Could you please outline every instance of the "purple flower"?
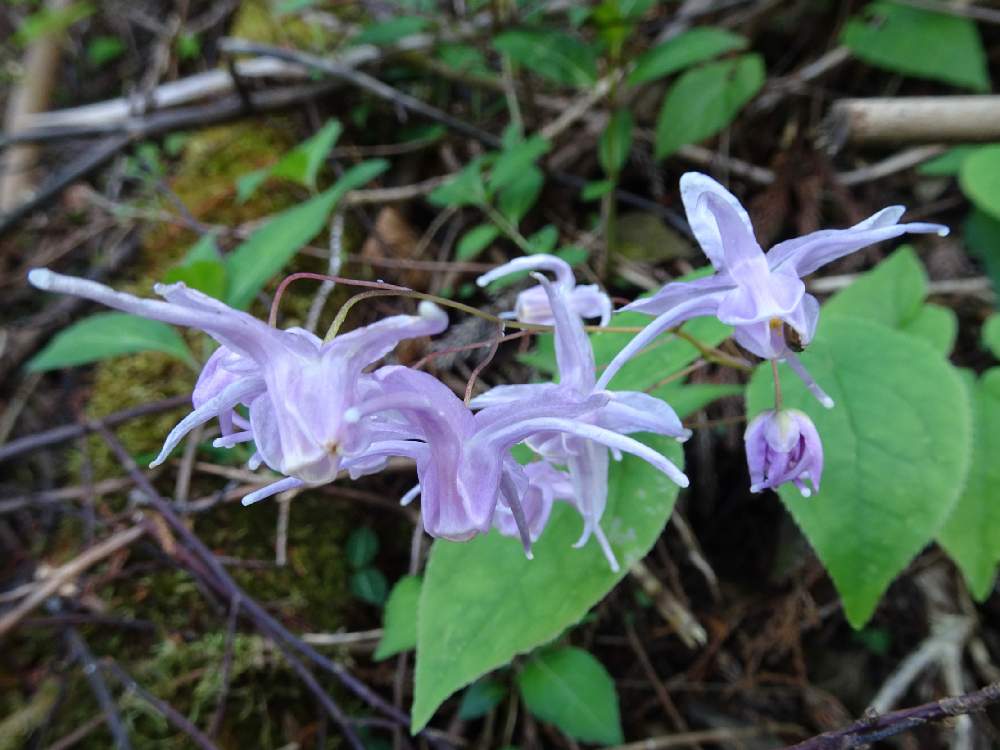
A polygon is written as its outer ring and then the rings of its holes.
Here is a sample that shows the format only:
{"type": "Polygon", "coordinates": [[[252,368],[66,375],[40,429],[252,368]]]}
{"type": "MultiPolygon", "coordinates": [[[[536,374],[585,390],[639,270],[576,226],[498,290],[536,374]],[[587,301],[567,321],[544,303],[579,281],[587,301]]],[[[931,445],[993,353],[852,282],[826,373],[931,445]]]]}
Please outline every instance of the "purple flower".
{"type": "MultiPolygon", "coordinates": [[[[544,276],[536,275],[546,296],[555,328],[555,346],[560,383],[497,386],[472,401],[473,408],[494,409],[527,409],[533,404],[562,403],[592,406],[578,416],[576,421],[619,435],[643,431],[685,439],[691,435],[682,425],[675,412],[663,401],[641,392],[611,392],[598,389],[593,351],[579,316],[571,307],[571,287],[564,283],[551,283],[544,276]]],[[[613,446],[569,432],[553,433],[543,431],[527,439],[527,444],[549,463],[565,467],[568,474],[537,469],[534,485],[542,490],[542,498],[554,497],[570,500],[583,516],[584,528],[576,546],[582,546],[592,534],[597,539],[613,569],[618,570],[618,564],[600,524],[607,503],[609,448],[620,457],[613,446]]],[[[491,271],[488,277],[493,278],[529,268],[553,269],[559,267],[552,256],[539,255],[519,259],[491,271]]],[[[667,476],[683,487],[688,485],[687,477],[670,462],[660,457],[665,463],[667,476]]]]}
{"type": "Polygon", "coordinates": [[[763,412],[749,423],[744,436],[747,459],[751,477],[751,492],[759,492],[767,488],[775,489],[788,482],[793,482],[805,498],[819,491],[823,464],[823,447],[817,431],[809,417],[799,410],[787,409],[778,411],[771,410],[763,412]],[[812,483],[812,489],[806,486],[805,481],[812,483]]]}
{"type": "MultiPolygon", "coordinates": [[[[599,318],[602,326],[607,325],[611,318],[612,305],[609,297],[596,285],[576,285],[572,270],[568,263],[556,256],[544,254],[518,258],[502,265],[479,277],[476,283],[483,288],[496,279],[521,271],[530,270],[548,270],[555,274],[557,285],[565,292],[568,307],[581,318],[599,318]]],[[[520,292],[517,298],[514,311],[502,313],[501,317],[512,318],[524,323],[544,325],[553,325],[555,321],[547,292],[540,284],[520,292]]]]}
{"type": "Polygon", "coordinates": [[[824,230],[777,244],[765,254],[756,241],[748,215],[737,199],[711,178],[699,173],[685,173],[681,179],[681,194],[691,229],[717,273],[694,281],[669,283],[653,296],[635,301],[624,308],[658,316],[621,351],[604,372],[598,386],[604,387],[625,362],[662,332],[696,316],[712,315],[734,328],[735,341],[761,358],[785,360],[804,380],[814,395],[828,408],[834,404],[809,375],[785,340],[785,325],[795,331],[804,346],[812,340],[819,316],[819,302],[807,292],[801,279],[826,264],[869,245],[908,233],[949,233],[945,226],[927,223],[898,223],[905,209],[900,206],[887,207],[857,225],[844,230],[824,230]]]}
{"type": "Polygon", "coordinates": [[[403,339],[439,333],[447,326],[447,315],[431,303],[421,303],[419,316],[394,316],[339,336],[327,343],[301,329],[279,330],[180,283],[154,287],[166,301],[139,298],[87,280],[57,274],[45,269],[34,269],[28,280],[40,289],[77,295],[135,315],[205,331],[222,345],[206,363],[193,393],[194,410],[171,431],[153,465],[160,464],[189,431],[213,418],[219,418],[223,434],[217,443],[226,447],[253,440],[259,455],[252,463],[263,462],[288,478],[251,496],[250,500],[297,486],[327,483],[335,478],[345,457],[360,455],[372,439],[369,422],[361,425],[345,422],[344,413],[362,399],[367,387],[364,369],[391,351],[403,339]],[[241,404],[249,409],[249,421],[234,411],[241,404]]]}

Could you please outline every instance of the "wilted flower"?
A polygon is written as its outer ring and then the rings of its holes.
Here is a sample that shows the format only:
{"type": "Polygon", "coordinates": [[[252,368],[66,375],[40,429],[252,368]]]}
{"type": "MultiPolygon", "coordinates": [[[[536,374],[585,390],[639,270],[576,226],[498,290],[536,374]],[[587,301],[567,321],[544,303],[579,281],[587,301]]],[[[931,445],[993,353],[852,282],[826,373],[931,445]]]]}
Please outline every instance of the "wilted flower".
{"type": "Polygon", "coordinates": [[[793,482],[805,498],[819,491],[823,462],[823,448],[818,432],[810,419],[804,412],[794,409],[766,410],[750,422],[744,436],[746,453],[751,479],[751,492],[759,492],[765,489],[775,489],[788,482],[793,482]],[[805,485],[807,481],[813,485],[811,489],[805,485]]]}
{"type": "MultiPolygon", "coordinates": [[[[551,283],[544,276],[536,275],[546,296],[555,328],[555,347],[560,383],[529,384],[498,386],[471,401],[474,408],[497,409],[527,409],[533,404],[562,402],[579,404],[594,403],[576,420],[619,435],[643,431],[685,439],[691,434],[682,425],[676,414],[664,401],[640,392],[610,392],[596,389],[596,369],[592,347],[579,316],[570,305],[570,290],[565,283],[551,283]]],[[[569,476],[537,469],[533,484],[542,490],[542,497],[562,497],[570,500],[583,516],[584,528],[576,546],[582,546],[593,533],[614,570],[618,564],[600,524],[607,502],[609,450],[615,447],[571,432],[558,434],[542,432],[527,440],[528,445],[550,463],[566,467],[569,476]],[[566,478],[572,491],[567,497],[566,478]]],[[[490,272],[491,279],[529,268],[553,269],[558,267],[556,257],[539,255],[517,259],[490,272]]],[[[666,463],[668,476],[682,487],[688,484],[686,476],[670,462],[660,457],[666,463]]]]}
{"type": "Polygon", "coordinates": [[[189,431],[213,418],[219,418],[224,436],[217,442],[226,447],[253,440],[261,461],[288,478],[251,496],[266,496],[298,484],[316,485],[334,480],[345,457],[360,455],[373,438],[366,426],[345,422],[344,413],[361,399],[366,367],[388,353],[403,339],[439,333],[447,327],[447,315],[432,303],[421,303],[419,316],[393,316],[342,335],[325,344],[313,334],[300,329],[279,330],[180,283],[154,287],[167,302],[117,292],[101,284],[36,268],[29,275],[29,281],[40,289],[77,295],[138,316],[205,331],[222,345],[205,364],[193,394],[194,410],[171,431],[153,465],[160,464],[189,431]],[[234,411],[239,404],[249,408],[249,421],[234,411]]]}
{"type": "MultiPolygon", "coordinates": [[[[611,318],[612,305],[609,297],[596,285],[576,285],[571,267],[563,259],[547,254],[538,254],[515,259],[488,272],[477,279],[478,286],[484,287],[496,279],[521,271],[530,270],[550,270],[556,277],[556,285],[565,292],[567,305],[580,318],[599,318],[602,326],[607,325],[611,318]]],[[[502,313],[501,317],[512,318],[521,322],[543,325],[554,325],[554,318],[548,295],[540,284],[520,292],[516,300],[514,311],[502,313]]]]}
{"type": "Polygon", "coordinates": [[[650,343],[655,337],[693,317],[710,314],[734,328],[734,337],[740,345],[762,358],[786,360],[825,406],[833,406],[832,400],[815,384],[785,340],[785,324],[791,328],[804,346],[812,340],[818,322],[819,302],[806,291],[801,279],[826,264],[869,245],[907,233],[949,233],[943,225],[924,223],[897,224],[905,209],[900,206],[887,207],[857,225],[844,230],[824,230],[780,243],[765,253],[756,242],[747,212],[733,195],[707,175],[686,172],[681,179],[681,194],[691,229],[717,273],[694,281],[669,283],[653,296],[635,301],[623,308],[658,316],[622,350],[604,371],[598,386],[604,386],[630,357],[650,343]]]}

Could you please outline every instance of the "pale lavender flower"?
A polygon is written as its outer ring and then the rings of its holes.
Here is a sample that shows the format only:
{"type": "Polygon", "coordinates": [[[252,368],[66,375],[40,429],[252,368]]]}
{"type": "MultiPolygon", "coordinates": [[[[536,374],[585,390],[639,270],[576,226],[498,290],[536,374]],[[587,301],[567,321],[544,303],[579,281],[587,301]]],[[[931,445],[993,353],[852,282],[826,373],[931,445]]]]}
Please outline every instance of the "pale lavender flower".
{"type": "Polygon", "coordinates": [[[396,315],[339,336],[327,344],[303,329],[279,330],[182,284],[158,285],[154,288],[166,301],[139,298],[88,280],[61,275],[42,268],[30,272],[29,282],[41,289],[83,297],[131,314],[204,331],[222,344],[205,365],[193,394],[194,410],[171,431],[153,465],[160,464],[189,431],[213,418],[220,418],[223,434],[218,443],[226,447],[253,440],[259,455],[258,459],[288,478],[249,496],[253,500],[296,486],[321,484],[334,480],[344,457],[361,454],[372,439],[365,426],[344,421],[344,413],[361,399],[366,367],[388,353],[403,339],[439,333],[447,326],[447,315],[431,303],[421,303],[419,316],[396,315]],[[249,408],[249,421],[233,412],[239,404],[249,408]]]}
{"type": "MultiPolygon", "coordinates": [[[[474,409],[526,408],[530,405],[549,402],[584,404],[598,396],[604,399],[577,417],[578,421],[618,434],[644,431],[685,439],[690,436],[672,409],[661,400],[641,392],[611,392],[598,389],[593,351],[579,316],[572,308],[567,284],[551,283],[544,276],[536,275],[545,294],[555,328],[555,347],[560,383],[498,386],[471,401],[474,409]]],[[[526,440],[528,444],[549,463],[567,467],[564,477],[538,469],[534,484],[542,490],[542,497],[561,497],[572,502],[584,518],[584,528],[576,546],[582,546],[592,534],[597,540],[614,571],[618,569],[618,563],[600,524],[607,502],[609,453],[614,447],[577,434],[541,432],[526,440]],[[566,478],[573,493],[566,498],[566,478]]],[[[529,268],[553,269],[552,256],[537,255],[519,259],[490,272],[491,279],[529,268]]],[[[688,486],[687,477],[668,460],[667,475],[681,486],[688,486]]]]}
{"type": "Polygon", "coordinates": [[[746,454],[751,477],[751,492],[759,492],[765,489],[775,489],[788,482],[794,483],[804,497],[808,497],[819,491],[823,465],[823,447],[815,426],[805,413],[794,409],[764,411],[750,422],[744,434],[746,454]],[[812,488],[807,487],[805,482],[811,483],[812,488]]]}
{"type": "Polygon", "coordinates": [[[780,243],[765,253],[756,242],[747,212],[733,195],[707,175],[686,172],[681,179],[681,194],[691,229],[717,273],[694,281],[669,283],[653,296],[635,301],[623,308],[658,316],[619,353],[601,376],[599,387],[606,385],[623,364],[662,332],[696,316],[712,315],[734,328],[734,339],[746,349],[765,359],[786,360],[825,407],[834,404],[809,375],[785,340],[784,325],[794,330],[804,346],[812,340],[818,322],[819,302],[807,292],[801,279],[826,264],[869,245],[909,233],[949,233],[945,226],[927,223],[898,223],[905,209],[900,206],[887,207],[857,225],[844,230],[824,230],[780,243]]]}
{"type": "MultiPolygon", "coordinates": [[[[488,272],[477,279],[478,286],[484,287],[496,279],[526,270],[538,271],[545,270],[552,272],[556,278],[556,285],[565,291],[567,304],[572,311],[582,319],[599,318],[601,326],[606,326],[610,320],[612,309],[611,299],[596,285],[576,285],[571,267],[563,259],[547,254],[538,254],[515,259],[488,272]]],[[[501,317],[516,319],[521,322],[543,325],[554,325],[554,317],[547,292],[540,284],[518,293],[514,311],[502,313],[501,317]]]]}

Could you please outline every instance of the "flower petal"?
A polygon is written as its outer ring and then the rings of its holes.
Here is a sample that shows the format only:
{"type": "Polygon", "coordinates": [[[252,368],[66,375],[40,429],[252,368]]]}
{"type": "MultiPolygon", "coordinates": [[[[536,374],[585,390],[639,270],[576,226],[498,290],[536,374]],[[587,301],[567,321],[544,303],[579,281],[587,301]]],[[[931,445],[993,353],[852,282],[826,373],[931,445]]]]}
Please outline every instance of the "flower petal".
{"type": "Polygon", "coordinates": [[[902,215],[903,207],[893,206],[882,210],[851,228],[838,230],[821,230],[801,237],[788,240],[775,245],[767,254],[768,263],[773,271],[786,270],[802,277],[807,276],[828,263],[870,245],[906,234],[924,234],[935,233],[942,237],[950,232],[946,226],[930,223],[915,223],[899,224],[895,223],[902,215]]]}
{"type": "Polygon", "coordinates": [[[726,265],[724,241],[729,239],[722,231],[711,205],[703,200],[710,194],[730,206],[738,220],[743,226],[743,233],[753,238],[753,229],[749,216],[737,198],[712,178],[698,172],[687,172],[680,179],[681,196],[692,232],[711,263],[717,270],[722,270],[726,265]]]}

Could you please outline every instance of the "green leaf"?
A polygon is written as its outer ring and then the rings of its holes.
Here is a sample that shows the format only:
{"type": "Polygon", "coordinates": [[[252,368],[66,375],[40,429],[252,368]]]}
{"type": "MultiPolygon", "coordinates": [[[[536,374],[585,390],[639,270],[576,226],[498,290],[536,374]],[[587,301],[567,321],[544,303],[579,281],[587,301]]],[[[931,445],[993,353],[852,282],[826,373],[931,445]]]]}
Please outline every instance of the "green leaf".
{"type": "MultiPolygon", "coordinates": [[[[806,390],[801,381],[784,364],[779,368],[786,406],[808,412],[822,437],[826,459],[821,490],[814,498],[805,499],[792,487],[785,486],[778,494],[807,537],[841,594],[847,619],[856,629],[867,623],[887,585],[942,528],[965,482],[971,446],[971,419],[966,391],[956,371],[939,353],[918,338],[895,331],[876,322],[828,314],[823,316],[814,341],[801,357],[809,371],[836,402],[834,409],[824,410],[806,390]]],[[[754,415],[773,406],[771,368],[760,367],[748,387],[748,415],[754,415]]]]}
{"type": "Polygon", "coordinates": [[[581,199],[584,201],[592,201],[601,198],[615,189],[615,183],[613,180],[607,179],[608,180],[595,181],[586,183],[581,191],[581,199]]]}
{"type": "Polygon", "coordinates": [[[458,243],[456,251],[456,259],[460,261],[468,261],[475,258],[499,236],[500,230],[493,224],[484,223],[476,226],[467,231],[458,243]]]}
{"type": "Polygon", "coordinates": [[[518,684],[527,709],[536,717],[554,724],[566,734],[578,740],[609,745],[624,742],[614,681],[601,664],[589,652],[573,647],[544,650],[529,661],[518,676],[518,684]]]}
{"type": "Polygon", "coordinates": [[[965,160],[973,153],[982,147],[977,145],[960,145],[949,149],[939,156],[920,165],[916,169],[918,174],[926,176],[953,176],[958,175],[965,160]]]}
{"type": "MultiPolygon", "coordinates": [[[[625,575],[631,564],[644,556],[660,534],[672,510],[679,489],[663,475],[632,455],[611,463],[608,504],[602,522],[622,568],[614,574],[594,540],[579,549],[572,548],[583,526],[574,508],[558,503],[544,532],[534,548],[534,560],[527,560],[519,542],[492,532],[463,543],[436,540],[430,553],[419,606],[417,655],[412,727],[416,732],[426,724],[441,703],[456,690],[523,653],[551,640],[580,619],[625,575]]],[[[679,463],[682,453],[676,441],[652,436],[645,442],[679,463]]]]}
{"type": "Polygon", "coordinates": [[[947,357],[954,347],[958,331],[958,317],[952,309],[942,306],[928,303],[923,305],[919,310],[916,316],[904,322],[899,330],[922,338],[930,344],[943,355],[947,357]]]}
{"type": "MultiPolygon", "coordinates": [[[[978,258],[982,263],[987,274],[991,279],[994,289],[1000,289],[1000,220],[994,218],[990,215],[978,209],[974,209],[967,218],[964,224],[964,237],[971,254],[978,258]]],[[[993,306],[1000,306],[1000,297],[998,297],[993,306]]]]}
{"type": "Polygon", "coordinates": [[[62,6],[48,6],[30,15],[22,21],[13,36],[13,40],[22,45],[26,45],[43,36],[49,35],[54,36],[60,35],[78,22],[87,18],[96,12],[95,6],[87,2],[77,2],[62,6]]]}
{"type": "Polygon", "coordinates": [[[847,287],[836,294],[823,306],[824,314],[837,314],[874,320],[893,328],[898,328],[919,315],[928,289],[927,274],[912,248],[904,245],[872,270],[864,274],[847,287]]]}
{"type": "Polygon", "coordinates": [[[267,179],[271,173],[271,167],[265,167],[240,176],[236,181],[237,203],[245,203],[267,179]]]}
{"type": "Polygon", "coordinates": [[[222,261],[222,256],[217,243],[217,232],[211,231],[202,235],[195,244],[190,247],[184,257],[182,263],[183,265],[204,261],[222,261]]]}
{"type": "Polygon", "coordinates": [[[997,501],[997,489],[1000,485],[1000,463],[996,460],[1000,447],[1000,367],[986,372],[981,379],[972,384],[973,424],[972,461],[967,483],[952,514],[939,537],[939,541],[961,570],[974,597],[981,602],[986,600],[992,592],[997,566],[1000,561],[1000,505],[997,501]]]}
{"type": "Polygon", "coordinates": [[[146,351],[160,351],[174,356],[192,366],[196,365],[184,340],[175,329],[164,323],[118,312],[102,312],[78,321],[55,336],[46,347],[27,363],[27,370],[38,372],[89,363],[120,355],[146,351]]]}
{"type": "Polygon", "coordinates": [[[272,169],[271,175],[293,181],[303,185],[313,191],[316,187],[316,181],[319,171],[342,132],[343,128],[338,120],[330,120],[320,130],[287,153],[272,169]]]}
{"type": "Polygon", "coordinates": [[[170,283],[183,282],[188,286],[217,299],[223,298],[226,290],[226,269],[221,260],[198,260],[168,270],[164,277],[164,283],[170,283]]]}
{"type": "Polygon", "coordinates": [[[545,181],[544,173],[536,166],[528,166],[511,182],[500,190],[497,202],[497,206],[501,213],[516,227],[538,200],[545,181]]]}
{"type": "Polygon", "coordinates": [[[429,202],[437,206],[450,206],[457,207],[467,205],[482,205],[486,199],[486,190],[482,175],[483,158],[479,157],[473,160],[457,174],[430,193],[428,197],[429,202]]]}
{"type": "Polygon", "coordinates": [[[387,600],[384,614],[383,635],[374,654],[375,661],[380,661],[398,653],[414,649],[417,642],[417,613],[422,579],[418,576],[403,576],[393,587],[387,600]]]}
{"type": "Polygon", "coordinates": [[[345,549],[345,554],[349,565],[353,568],[362,568],[370,564],[377,553],[379,546],[377,535],[370,527],[365,526],[355,530],[349,535],[345,549]]]}
{"type": "Polygon", "coordinates": [[[331,211],[345,193],[366,183],[389,167],[385,160],[371,160],[359,164],[347,170],[332,187],[307,201],[278,214],[226,256],[226,270],[229,283],[225,302],[236,308],[246,308],[267,282],[284,267],[294,254],[323,230],[331,211]]]}
{"type": "Polygon", "coordinates": [[[388,592],[388,584],[383,574],[378,569],[367,567],[353,573],[349,579],[348,584],[351,591],[356,597],[370,604],[380,606],[385,603],[388,592]]]}
{"type": "Polygon", "coordinates": [[[97,36],[90,41],[87,45],[86,52],[88,61],[95,67],[100,67],[120,57],[126,51],[126,45],[119,37],[111,36],[97,36]]]}
{"type": "Polygon", "coordinates": [[[616,175],[621,171],[628,159],[632,138],[633,120],[629,111],[625,109],[619,109],[613,113],[598,143],[598,158],[604,172],[609,175],[616,175]]]}
{"type": "Polygon", "coordinates": [[[417,16],[401,16],[366,26],[356,37],[351,40],[351,44],[356,45],[366,44],[383,45],[393,44],[406,37],[421,32],[431,24],[428,19],[417,16]]]}
{"type": "Polygon", "coordinates": [[[986,57],[975,23],[970,19],[953,14],[941,13],[898,3],[879,1],[867,6],[861,16],[851,19],[844,28],[841,41],[860,59],[870,64],[898,73],[936,80],[985,93],[990,87],[986,57]]]}
{"type": "Polygon", "coordinates": [[[747,40],[743,37],[721,28],[707,27],[695,27],[649,50],[639,57],[633,70],[628,79],[628,84],[633,86],[651,81],[677,72],[698,63],[704,62],[730,51],[744,49],[747,45],[747,40]]]}
{"type": "Polygon", "coordinates": [[[716,134],[731,123],[743,106],[753,98],[763,85],[765,76],[763,60],[758,54],[748,54],[733,59],[703,65],[682,74],[671,87],[665,97],[658,117],[656,129],[656,155],[658,159],[670,155],[683,145],[698,142],[716,134]]]}
{"type": "Polygon", "coordinates": [[[534,136],[518,143],[500,153],[493,165],[488,181],[489,188],[495,190],[511,184],[520,179],[525,170],[532,168],[533,164],[543,155],[548,152],[551,146],[550,142],[540,136],[534,136]]]}
{"type": "Polygon", "coordinates": [[[549,223],[527,238],[530,248],[530,252],[535,254],[544,253],[551,253],[555,248],[559,240],[559,234],[558,229],[549,223]]]}
{"type": "Polygon", "coordinates": [[[995,358],[1000,359],[1000,315],[993,313],[985,322],[982,328],[981,335],[982,344],[992,353],[995,358]]]}
{"type": "Polygon", "coordinates": [[[482,717],[499,704],[507,694],[507,688],[501,683],[495,680],[483,679],[474,683],[465,690],[460,705],[458,715],[461,720],[469,721],[482,717]]]}
{"type": "Polygon", "coordinates": [[[1000,220],[1000,144],[981,147],[967,157],[962,164],[959,176],[960,184],[964,193],[979,209],[989,214],[992,218],[1000,220]]]}
{"type": "Polygon", "coordinates": [[[594,85],[597,78],[597,68],[596,55],[592,47],[579,38],[557,31],[534,29],[517,29],[503,32],[493,39],[493,46],[500,52],[506,54],[515,62],[532,72],[557,84],[568,86],[583,87],[594,85]]]}

